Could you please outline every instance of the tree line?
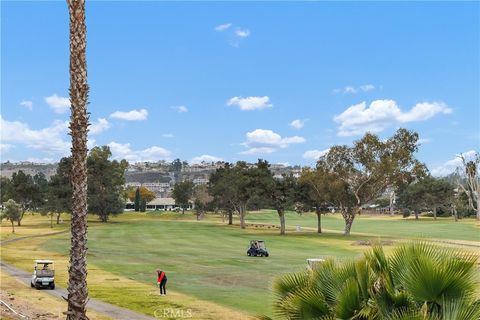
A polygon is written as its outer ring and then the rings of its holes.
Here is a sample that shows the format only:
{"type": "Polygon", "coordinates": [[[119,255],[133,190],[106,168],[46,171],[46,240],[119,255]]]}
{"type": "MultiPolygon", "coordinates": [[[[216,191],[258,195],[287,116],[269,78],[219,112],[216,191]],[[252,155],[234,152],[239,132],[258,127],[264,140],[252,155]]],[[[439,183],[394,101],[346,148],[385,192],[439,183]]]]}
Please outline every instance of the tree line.
{"type": "MultiPolygon", "coordinates": [[[[26,211],[38,212],[56,217],[56,223],[59,224],[61,213],[71,213],[71,203],[72,195],[71,174],[72,162],[71,157],[64,157],[60,161],[55,174],[48,181],[43,173],[39,173],[32,176],[21,171],[14,173],[10,179],[5,177],[0,178],[1,201],[4,208],[2,217],[11,221],[13,227],[14,222],[20,225],[26,211]]],[[[97,215],[102,222],[107,222],[110,215],[114,215],[123,212],[125,206],[124,175],[128,165],[127,161],[110,160],[112,155],[108,146],[93,147],[88,156],[87,160],[88,178],[88,191],[87,196],[88,212],[97,215]]]]}
{"type": "Polygon", "coordinates": [[[345,221],[344,234],[349,235],[355,219],[367,205],[382,204],[387,194],[389,199],[390,213],[394,214],[393,207],[400,209],[403,215],[407,216],[413,213],[417,219],[420,212],[431,211],[435,219],[438,213],[455,216],[455,220],[476,212],[478,220],[480,216],[478,206],[479,190],[478,183],[479,177],[478,172],[479,156],[469,161],[463,158],[463,170],[457,171],[455,183],[432,177],[425,165],[415,158],[419,146],[417,133],[404,129],[399,129],[391,138],[384,140],[369,132],[351,146],[341,145],[333,146],[324,156],[320,157],[314,168],[304,168],[298,179],[292,175],[274,176],[270,170],[268,162],[260,159],[254,166],[242,161],[232,164],[227,163],[212,174],[208,186],[208,191],[212,197],[211,204],[214,208],[221,210],[228,216],[229,224],[232,224],[234,212],[239,216],[241,229],[246,227],[245,218],[249,209],[273,208],[277,211],[280,223],[280,233],[285,235],[285,210],[294,210],[298,212],[315,211],[317,218],[318,232],[321,233],[321,217],[328,209],[339,211],[345,221]]]}
{"type": "MultiPolygon", "coordinates": [[[[313,211],[317,218],[317,232],[322,233],[322,215],[330,211],[339,212],[345,221],[344,234],[349,235],[355,219],[367,206],[388,207],[391,214],[395,212],[408,216],[413,214],[417,220],[421,213],[429,212],[435,219],[440,215],[454,216],[455,221],[475,212],[480,219],[478,206],[479,200],[478,166],[480,162],[479,154],[472,160],[462,159],[462,167],[448,179],[432,178],[424,164],[414,158],[418,148],[418,133],[400,128],[391,138],[382,141],[378,136],[368,133],[350,146],[333,146],[326,154],[319,158],[314,168],[304,168],[298,178],[290,174],[274,176],[267,161],[260,159],[254,165],[242,161],[232,164],[228,163],[211,174],[208,185],[195,186],[191,180],[178,181],[173,188],[172,197],[183,212],[193,202],[198,220],[208,211],[224,212],[229,224],[233,224],[233,215],[238,215],[241,229],[246,228],[246,217],[249,210],[273,208],[278,214],[281,235],[286,233],[285,211],[293,210],[300,213],[313,211]]],[[[0,183],[2,205],[11,199],[15,202],[9,204],[9,210],[4,210],[2,217],[20,225],[25,212],[29,210],[48,214],[59,223],[61,213],[71,211],[71,157],[60,159],[56,174],[47,181],[42,172],[32,176],[20,171],[14,173],[10,179],[2,177],[0,183]],[[11,213],[18,207],[19,214],[11,213]]],[[[127,161],[110,160],[112,154],[107,146],[93,148],[87,157],[88,179],[88,212],[98,215],[102,222],[107,222],[110,215],[123,212],[126,198],[134,202],[136,211],[146,212],[146,204],[155,198],[155,193],[144,187],[124,189],[127,161]]],[[[175,161],[179,168],[182,162],[175,161]]]]}

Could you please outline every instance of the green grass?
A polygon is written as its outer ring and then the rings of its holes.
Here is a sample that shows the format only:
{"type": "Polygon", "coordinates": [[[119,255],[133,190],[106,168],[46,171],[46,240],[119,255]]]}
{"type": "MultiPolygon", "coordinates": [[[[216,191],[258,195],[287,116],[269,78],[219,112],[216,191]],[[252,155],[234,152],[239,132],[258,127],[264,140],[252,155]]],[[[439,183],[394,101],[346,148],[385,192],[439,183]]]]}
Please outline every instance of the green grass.
{"type": "MultiPolygon", "coordinates": [[[[153,218],[153,220],[144,220],[98,225],[89,229],[89,262],[102,269],[146,283],[151,283],[155,281],[154,269],[161,268],[167,271],[169,288],[176,291],[237,309],[255,313],[260,313],[270,309],[272,298],[270,293],[271,281],[276,275],[293,270],[305,268],[307,258],[328,255],[344,257],[356,255],[360,251],[350,244],[356,237],[346,240],[337,235],[321,237],[310,234],[293,234],[287,237],[277,236],[277,230],[241,230],[236,226],[228,226],[201,222],[169,221],[153,218]],[[256,238],[264,239],[271,254],[270,258],[252,258],[245,256],[249,240],[256,238]]],[[[44,250],[68,254],[68,236],[49,239],[43,246],[44,250]]]]}
{"type": "MultiPolygon", "coordinates": [[[[418,221],[397,219],[380,219],[361,217],[355,222],[353,231],[371,234],[362,236],[356,235],[346,238],[339,233],[329,233],[318,235],[311,231],[297,232],[290,230],[286,237],[278,236],[278,229],[268,228],[240,230],[238,226],[230,226],[216,223],[211,217],[201,222],[192,221],[191,215],[169,214],[140,216],[133,214],[126,214],[110,223],[103,225],[97,224],[89,230],[89,261],[102,269],[145,283],[155,282],[153,271],[157,268],[166,269],[169,279],[168,287],[173,290],[254,314],[263,313],[270,308],[272,297],[270,291],[272,279],[279,274],[305,268],[306,258],[324,256],[348,257],[358,254],[365,248],[353,245],[356,240],[380,237],[409,238],[420,236],[431,238],[438,238],[464,240],[478,240],[478,230],[472,222],[459,223],[443,220],[422,220],[418,221]],[[257,238],[265,240],[271,256],[267,258],[250,258],[245,255],[249,240],[257,238]]],[[[316,227],[316,216],[312,214],[298,215],[294,213],[287,213],[287,223],[291,226],[316,227]]],[[[274,211],[265,211],[260,213],[251,213],[248,217],[249,223],[263,223],[276,224],[278,219],[274,211]]],[[[68,254],[67,237],[47,240],[44,249],[58,251],[68,254]]],[[[324,228],[339,231],[343,230],[343,219],[330,215],[323,218],[324,228]]]]}
{"type": "MultiPolygon", "coordinates": [[[[452,240],[480,241],[480,229],[478,224],[476,224],[474,219],[463,219],[455,223],[452,218],[439,218],[435,221],[433,218],[425,217],[416,220],[412,217],[405,219],[400,217],[361,215],[356,217],[352,229],[353,233],[369,234],[386,237],[405,238],[411,239],[416,238],[452,240]]],[[[287,225],[314,228],[317,226],[317,218],[315,214],[309,213],[300,215],[295,213],[288,213],[286,219],[287,225]]],[[[247,220],[252,223],[267,223],[278,224],[278,215],[272,210],[265,210],[261,212],[252,213],[247,216],[247,220]]],[[[344,226],[344,222],[340,214],[332,214],[322,215],[322,227],[325,229],[343,232],[344,226]]]]}
{"type": "MultiPolygon", "coordinates": [[[[89,221],[88,248],[88,263],[100,269],[153,287],[156,280],[154,270],[160,268],[166,271],[169,279],[167,288],[177,292],[251,314],[270,314],[272,301],[271,284],[273,279],[283,273],[305,269],[307,258],[324,256],[347,257],[358,255],[368,247],[356,245],[356,241],[383,238],[399,241],[418,237],[459,241],[479,241],[478,228],[473,219],[455,223],[450,219],[423,218],[419,220],[383,217],[359,216],[354,223],[353,232],[361,233],[346,237],[342,235],[343,221],[339,215],[329,215],[322,217],[324,230],[329,230],[322,234],[315,233],[316,215],[287,213],[288,236],[279,236],[277,228],[259,227],[258,224],[279,224],[275,211],[268,210],[260,212],[250,213],[247,217],[248,223],[257,225],[242,231],[238,225],[228,226],[217,216],[208,215],[204,221],[197,222],[192,215],[172,213],[152,214],[127,213],[113,219],[108,224],[89,221]],[[250,239],[265,239],[271,256],[267,258],[251,258],[246,256],[247,247],[250,239]],[[302,232],[295,232],[295,225],[305,227],[302,232]]],[[[126,298],[144,287],[132,288],[113,297],[109,290],[101,291],[109,283],[92,283],[91,295],[140,311],[139,305],[130,305],[126,298]]],[[[44,239],[40,250],[59,253],[68,257],[69,235],[61,235],[44,239]]]]}

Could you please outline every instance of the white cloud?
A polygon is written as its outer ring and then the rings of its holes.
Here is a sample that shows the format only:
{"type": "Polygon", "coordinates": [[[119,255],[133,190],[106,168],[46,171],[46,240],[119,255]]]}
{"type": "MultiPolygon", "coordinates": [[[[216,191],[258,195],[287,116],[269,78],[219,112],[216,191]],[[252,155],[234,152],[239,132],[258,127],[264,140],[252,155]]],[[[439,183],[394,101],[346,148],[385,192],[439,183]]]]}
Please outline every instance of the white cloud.
{"type": "Polygon", "coordinates": [[[20,105],[28,109],[28,110],[32,110],[33,108],[33,102],[29,100],[22,100],[20,103],[20,105]]]}
{"type": "Polygon", "coordinates": [[[175,137],[174,134],[170,133],[166,133],[162,134],[162,137],[167,138],[173,138],[175,137]]]}
{"type": "Polygon", "coordinates": [[[347,86],[345,87],[343,92],[346,93],[356,93],[358,92],[357,89],[353,88],[355,87],[349,86],[347,86]]]}
{"type": "Polygon", "coordinates": [[[3,119],[0,114],[0,135],[2,139],[2,142],[7,142],[25,145],[26,147],[52,154],[57,154],[63,156],[67,155],[70,151],[70,142],[65,140],[67,137],[68,125],[68,121],[61,121],[57,120],[53,122],[52,126],[37,130],[31,129],[28,124],[17,121],[8,121],[3,119]]]}
{"type": "Polygon", "coordinates": [[[439,102],[426,102],[417,104],[408,111],[405,112],[400,109],[395,101],[391,100],[375,100],[367,107],[366,102],[359,103],[348,108],[342,113],[334,117],[334,121],[340,124],[338,136],[347,136],[360,135],[366,132],[377,133],[382,131],[389,126],[393,124],[427,120],[428,119],[439,113],[448,114],[452,113],[452,109],[448,107],[445,103],[439,102]]]}
{"type": "Polygon", "coordinates": [[[139,162],[145,162],[143,161],[154,162],[160,160],[166,160],[171,156],[171,152],[161,147],[155,146],[150,147],[146,149],[140,150],[132,150],[130,143],[122,144],[113,141],[108,144],[112,153],[112,158],[118,160],[124,159],[132,163],[139,162]]]}
{"type": "Polygon", "coordinates": [[[246,141],[241,144],[250,149],[240,153],[243,154],[271,153],[275,151],[279,148],[287,148],[291,144],[297,144],[306,142],[305,138],[299,136],[285,137],[283,138],[278,134],[270,130],[261,129],[257,129],[246,133],[246,141]]]}
{"type": "Polygon", "coordinates": [[[186,106],[182,105],[178,106],[171,106],[170,108],[175,110],[179,113],[183,113],[188,112],[188,108],[186,106]]]}
{"type": "Polygon", "coordinates": [[[235,33],[236,36],[240,38],[246,38],[250,36],[250,30],[246,29],[236,28],[235,33]]]}
{"type": "Polygon", "coordinates": [[[111,126],[111,125],[106,118],[100,118],[96,120],[98,121],[93,123],[92,123],[90,127],[89,128],[89,132],[94,135],[97,134],[99,134],[104,131],[108,130],[111,126]]]}
{"type": "Polygon", "coordinates": [[[308,119],[300,120],[302,119],[295,119],[297,120],[293,120],[289,125],[294,128],[296,129],[300,129],[304,127],[305,124],[308,119]]]}
{"type": "Polygon", "coordinates": [[[304,159],[317,161],[319,158],[327,154],[328,153],[330,149],[327,149],[323,150],[309,150],[304,153],[303,156],[304,159]]]}
{"type": "Polygon", "coordinates": [[[234,29],[232,28],[233,24],[231,23],[224,23],[226,24],[222,24],[215,26],[214,30],[220,33],[223,33],[226,37],[228,44],[233,47],[238,48],[243,40],[249,37],[251,33],[249,29],[245,28],[237,27],[234,29]]]}
{"type": "Polygon", "coordinates": [[[424,102],[422,103],[417,103],[409,112],[403,113],[398,116],[398,121],[402,122],[423,121],[428,119],[439,113],[450,114],[454,111],[445,104],[446,103],[440,102],[434,102],[432,103],[424,102]]]}
{"type": "Polygon", "coordinates": [[[65,113],[70,107],[70,103],[69,98],[58,96],[57,94],[53,94],[53,95],[46,97],[45,96],[45,101],[54,111],[55,112],[61,114],[65,113]]]}
{"type": "Polygon", "coordinates": [[[252,96],[250,97],[245,97],[247,98],[239,97],[234,97],[228,100],[226,104],[228,106],[237,106],[242,110],[246,111],[255,110],[260,110],[274,106],[270,103],[268,96],[252,96]]]}
{"type": "Polygon", "coordinates": [[[367,92],[375,89],[375,86],[371,84],[368,84],[360,86],[360,90],[365,91],[363,92],[367,92]]]}
{"type": "Polygon", "coordinates": [[[469,150],[459,155],[455,156],[455,158],[445,162],[445,163],[432,169],[431,172],[433,176],[439,177],[448,175],[454,172],[457,168],[462,166],[462,161],[459,156],[462,155],[467,161],[472,160],[473,160],[476,154],[477,153],[473,150],[469,150]]]}
{"type": "Polygon", "coordinates": [[[245,151],[240,152],[239,154],[246,155],[254,155],[265,154],[269,154],[275,152],[276,150],[275,148],[265,147],[261,147],[259,148],[252,148],[245,151]]]}
{"type": "Polygon", "coordinates": [[[110,115],[110,118],[112,118],[129,121],[137,121],[146,120],[148,115],[148,111],[146,109],[142,109],[138,110],[135,110],[137,109],[125,112],[121,111],[116,111],[110,115]]]}
{"type": "Polygon", "coordinates": [[[201,162],[209,163],[213,162],[224,161],[222,158],[210,155],[202,155],[192,158],[190,161],[190,163],[194,164],[203,163],[201,162]]]}
{"type": "Polygon", "coordinates": [[[232,23],[224,23],[226,24],[222,24],[215,27],[215,30],[220,32],[223,31],[227,30],[228,29],[232,26],[232,23]]]}
{"type": "Polygon", "coordinates": [[[2,144],[4,143],[0,144],[0,153],[2,153],[2,154],[6,153],[12,149],[13,147],[14,149],[14,145],[8,144],[2,144]]]}
{"type": "Polygon", "coordinates": [[[375,85],[371,84],[365,84],[357,87],[351,86],[346,86],[342,88],[338,88],[333,90],[333,93],[353,94],[355,94],[361,92],[367,92],[376,89],[375,85]]]}

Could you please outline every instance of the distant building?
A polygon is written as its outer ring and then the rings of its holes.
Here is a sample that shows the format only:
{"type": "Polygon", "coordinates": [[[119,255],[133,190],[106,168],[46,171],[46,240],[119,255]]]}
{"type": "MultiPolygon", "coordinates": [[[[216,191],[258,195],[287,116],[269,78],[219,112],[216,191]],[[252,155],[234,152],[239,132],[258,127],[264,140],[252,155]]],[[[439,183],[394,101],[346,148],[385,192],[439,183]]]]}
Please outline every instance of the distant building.
{"type": "Polygon", "coordinates": [[[210,179],[204,178],[197,178],[193,179],[194,186],[195,185],[204,185],[208,184],[209,180],[210,179]]]}
{"type": "MultiPolygon", "coordinates": [[[[172,198],[156,198],[151,201],[147,203],[146,208],[148,210],[174,211],[181,208],[175,204],[175,200],[172,198]]],[[[125,211],[132,211],[135,209],[134,206],[134,202],[128,201],[126,205],[125,211]]],[[[193,209],[193,205],[191,202],[186,210],[190,210],[193,209]]]]}

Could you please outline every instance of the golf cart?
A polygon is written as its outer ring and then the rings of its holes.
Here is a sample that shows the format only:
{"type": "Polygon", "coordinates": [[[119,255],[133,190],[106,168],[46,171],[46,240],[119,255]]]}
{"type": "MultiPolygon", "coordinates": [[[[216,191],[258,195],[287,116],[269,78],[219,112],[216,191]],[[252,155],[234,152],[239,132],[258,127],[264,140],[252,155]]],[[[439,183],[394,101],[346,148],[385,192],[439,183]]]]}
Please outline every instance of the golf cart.
{"type": "Polygon", "coordinates": [[[247,255],[250,256],[254,256],[267,257],[270,255],[269,254],[265,245],[265,241],[261,240],[250,240],[250,245],[247,251],[247,255]]]}
{"type": "Polygon", "coordinates": [[[308,259],[307,260],[307,270],[308,270],[312,271],[322,263],[326,261],[325,259],[321,258],[310,258],[308,259]]]}
{"type": "Polygon", "coordinates": [[[54,276],[54,262],[51,260],[35,260],[34,270],[31,281],[31,287],[34,287],[38,289],[42,288],[46,288],[55,289],[54,276]]]}

